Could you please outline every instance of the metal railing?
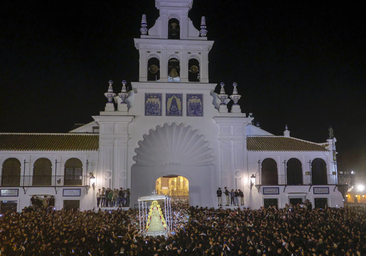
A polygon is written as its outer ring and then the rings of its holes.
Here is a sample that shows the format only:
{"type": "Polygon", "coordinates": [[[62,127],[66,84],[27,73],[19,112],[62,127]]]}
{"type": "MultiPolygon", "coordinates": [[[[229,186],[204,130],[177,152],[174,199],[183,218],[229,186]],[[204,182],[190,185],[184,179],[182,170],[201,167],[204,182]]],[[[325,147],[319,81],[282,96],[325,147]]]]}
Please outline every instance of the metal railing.
{"type": "Polygon", "coordinates": [[[82,176],[48,175],[8,175],[4,176],[0,176],[0,187],[54,187],[75,186],[89,186],[90,181],[89,176],[82,176]]]}
{"type": "Polygon", "coordinates": [[[297,177],[289,177],[286,175],[281,174],[276,176],[270,177],[261,177],[261,175],[257,175],[256,177],[255,184],[257,186],[286,186],[305,185],[309,186],[310,185],[337,185],[339,184],[337,180],[335,175],[329,175],[329,174],[322,180],[313,180],[311,175],[304,175],[303,174],[302,179],[297,177]]]}

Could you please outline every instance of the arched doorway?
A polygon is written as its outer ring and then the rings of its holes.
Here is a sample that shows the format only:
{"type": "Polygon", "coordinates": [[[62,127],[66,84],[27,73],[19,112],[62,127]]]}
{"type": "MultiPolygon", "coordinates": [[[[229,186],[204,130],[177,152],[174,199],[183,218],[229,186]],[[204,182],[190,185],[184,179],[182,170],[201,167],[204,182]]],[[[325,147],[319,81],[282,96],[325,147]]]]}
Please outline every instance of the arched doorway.
{"type": "Polygon", "coordinates": [[[136,155],[132,158],[135,162],[131,168],[131,203],[134,204],[140,196],[150,195],[156,188],[156,182],[159,178],[169,176],[182,176],[189,180],[189,204],[195,206],[197,205],[206,207],[207,206],[211,207],[215,205],[216,181],[216,173],[215,166],[211,163],[214,159],[212,156],[212,150],[209,146],[209,142],[205,140],[204,136],[190,126],[186,126],[182,124],[177,125],[174,121],[172,124],[165,124],[150,130],[148,134],[143,135],[143,140],[138,143],[139,147],[135,149],[136,155]]]}
{"type": "Polygon", "coordinates": [[[155,183],[155,190],[157,194],[170,196],[173,200],[181,200],[188,203],[189,201],[189,183],[188,179],[183,176],[174,175],[170,175],[168,176],[163,176],[157,179],[155,183]]]}

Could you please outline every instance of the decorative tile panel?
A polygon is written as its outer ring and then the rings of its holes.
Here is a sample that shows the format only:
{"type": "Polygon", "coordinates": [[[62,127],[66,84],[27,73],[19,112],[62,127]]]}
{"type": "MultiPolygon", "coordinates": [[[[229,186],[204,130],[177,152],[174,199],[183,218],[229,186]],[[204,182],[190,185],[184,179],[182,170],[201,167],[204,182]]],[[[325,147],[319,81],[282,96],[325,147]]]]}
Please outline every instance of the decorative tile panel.
{"type": "Polygon", "coordinates": [[[203,94],[187,94],[187,116],[193,116],[202,117],[203,115],[203,94]]]}
{"type": "Polygon", "coordinates": [[[166,94],[166,116],[182,116],[182,108],[183,94],[166,94]]]}
{"type": "Polygon", "coordinates": [[[329,187],[313,187],[313,194],[329,194],[329,187]]]}
{"type": "Polygon", "coordinates": [[[279,187],[263,187],[263,195],[279,195],[279,187]]]}
{"type": "Polygon", "coordinates": [[[162,114],[162,94],[160,93],[146,93],[145,96],[145,115],[148,116],[161,116],[162,114]]]}

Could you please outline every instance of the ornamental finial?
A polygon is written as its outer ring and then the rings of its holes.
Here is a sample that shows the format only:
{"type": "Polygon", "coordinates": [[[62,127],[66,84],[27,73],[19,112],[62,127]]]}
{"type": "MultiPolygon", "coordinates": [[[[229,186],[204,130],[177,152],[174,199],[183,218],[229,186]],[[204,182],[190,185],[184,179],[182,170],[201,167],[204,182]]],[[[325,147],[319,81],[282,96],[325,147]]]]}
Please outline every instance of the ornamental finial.
{"type": "Polygon", "coordinates": [[[147,24],[146,15],[144,14],[142,15],[141,26],[141,30],[140,28],[141,35],[147,35],[148,30],[147,28],[147,24]]]}
{"type": "Polygon", "coordinates": [[[233,93],[230,97],[234,103],[234,105],[238,105],[238,102],[241,97],[242,96],[238,94],[237,88],[237,84],[235,81],[233,84],[234,89],[233,87],[233,93]]]}
{"type": "Polygon", "coordinates": [[[228,102],[227,97],[228,99],[228,95],[225,92],[224,86],[225,86],[224,82],[221,82],[220,85],[221,86],[220,93],[218,96],[218,97],[221,101],[220,106],[222,105],[226,105],[228,102]]]}
{"type": "Polygon", "coordinates": [[[225,94],[225,91],[224,86],[225,86],[224,82],[222,82],[220,83],[221,89],[220,90],[220,94],[225,94]]]}
{"type": "Polygon", "coordinates": [[[200,36],[202,37],[206,37],[208,32],[206,25],[206,21],[205,16],[202,16],[201,21],[201,23],[200,28],[201,28],[200,32],[200,36]]]}
{"type": "Polygon", "coordinates": [[[334,131],[332,127],[330,126],[329,130],[328,128],[329,134],[329,139],[333,139],[334,137],[334,131]]]}
{"type": "Polygon", "coordinates": [[[126,103],[126,99],[128,98],[129,94],[127,93],[126,86],[127,83],[124,79],[122,82],[122,86],[121,93],[118,94],[118,95],[121,99],[121,103],[126,103]]]}
{"type": "Polygon", "coordinates": [[[104,94],[107,99],[108,99],[108,103],[113,103],[113,99],[116,94],[113,91],[113,86],[112,88],[113,82],[114,81],[110,80],[108,82],[109,84],[108,91],[104,94]]]}

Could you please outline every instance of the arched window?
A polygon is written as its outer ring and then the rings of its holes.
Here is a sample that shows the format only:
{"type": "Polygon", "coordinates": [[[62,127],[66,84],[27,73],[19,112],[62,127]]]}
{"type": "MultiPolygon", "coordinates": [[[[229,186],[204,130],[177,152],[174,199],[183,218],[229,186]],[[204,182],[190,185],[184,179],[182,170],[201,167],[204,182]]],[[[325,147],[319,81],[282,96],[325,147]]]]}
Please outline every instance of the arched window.
{"type": "Polygon", "coordinates": [[[179,20],[173,18],[169,20],[168,29],[168,39],[180,39],[180,29],[179,20]]]}
{"type": "Polygon", "coordinates": [[[65,170],[64,185],[82,185],[82,163],[79,159],[75,158],[70,158],[65,164],[65,170]]]}
{"type": "Polygon", "coordinates": [[[46,158],[40,158],[34,163],[33,176],[33,186],[47,186],[51,185],[52,171],[52,164],[50,160],[46,158]]]}
{"type": "Polygon", "coordinates": [[[175,58],[171,58],[168,63],[168,81],[171,82],[180,82],[180,64],[179,60],[175,58]]]}
{"type": "Polygon", "coordinates": [[[20,186],[21,165],[18,159],[14,158],[8,158],[3,164],[2,169],[1,186],[20,186]]]}
{"type": "Polygon", "coordinates": [[[326,185],[327,183],[327,173],[326,164],[324,160],[319,158],[317,158],[312,161],[311,169],[312,167],[312,184],[315,185],[326,185]]]}
{"type": "Polygon", "coordinates": [[[188,65],[188,69],[189,73],[188,75],[189,81],[195,82],[199,82],[200,80],[200,73],[199,64],[198,60],[194,59],[190,59],[188,65]]]}
{"type": "Polygon", "coordinates": [[[148,61],[148,81],[156,81],[160,80],[160,63],[159,59],[155,58],[150,58],[148,61]]]}
{"type": "Polygon", "coordinates": [[[296,158],[292,158],[287,161],[287,185],[302,185],[303,183],[302,166],[301,162],[297,159],[296,158]]]}
{"type": "Polygon", "coordinates": [[[274,160],[270,158],[266,158],[262,163],[262,175],[261,173],[262,179],[262,185],[278,185],[278,177],[277,164],[274,160]]]}

